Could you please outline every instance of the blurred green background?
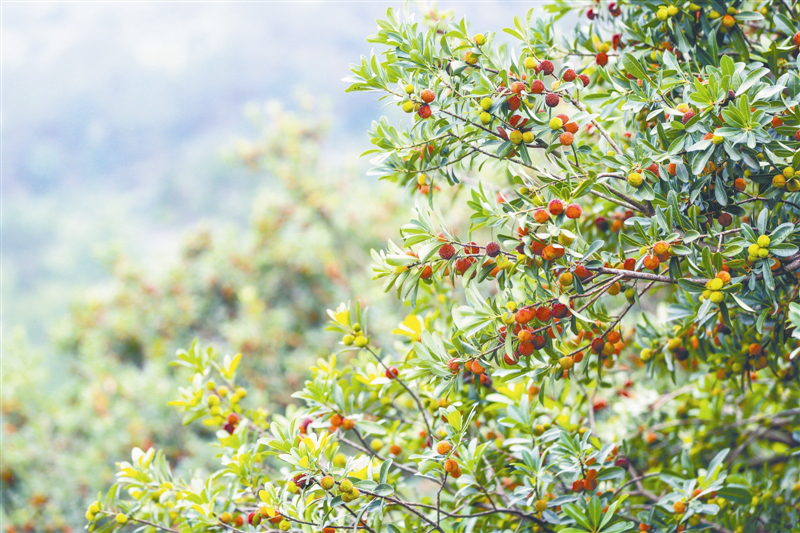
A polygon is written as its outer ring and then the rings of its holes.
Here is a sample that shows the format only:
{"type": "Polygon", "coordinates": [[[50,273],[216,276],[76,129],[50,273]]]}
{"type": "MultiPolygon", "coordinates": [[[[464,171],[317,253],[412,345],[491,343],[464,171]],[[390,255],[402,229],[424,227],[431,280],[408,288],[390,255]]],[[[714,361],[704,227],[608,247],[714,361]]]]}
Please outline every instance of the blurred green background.
{"type": "MultiPolygon", "coordinates": [[[[405,314],[371,277],[369,249],[383,246],[407,217],[412,198],[364,176],[369,163],[356,157],[369,147],[365,131],[384,112],[371,94],[343,94],[348,64],[371,51],[365,39],[390,4],[380,2],[262,3],[109,3],[4,3],[2,23],[2,201],[2,427],[0,520],[5,531],[68,531],[83,528],[85,505],[113,481],[114,462],[128,458],[131,446],[162,448],[177,471],[185,476],[214,466],[211,431],[182,427],[178,415],[166,405],[186,377],[166,365],[176,350],[197,338],[226,352],[244,352],[243,368],[254,401],[270,410],[291,409],[289,394],[301,383],[310,363],[329,352],[336,339],[324,333],[325,310],[355,296],[373,308],[373,323],[388,330],[405,314]]],[[[444,6],[470,19],[476,32],[506,27],[525,5],[508,2],[451,2],[444,6]]],[[[432,8],[424,4],[408,4],[417,15],[432,8]]]]}

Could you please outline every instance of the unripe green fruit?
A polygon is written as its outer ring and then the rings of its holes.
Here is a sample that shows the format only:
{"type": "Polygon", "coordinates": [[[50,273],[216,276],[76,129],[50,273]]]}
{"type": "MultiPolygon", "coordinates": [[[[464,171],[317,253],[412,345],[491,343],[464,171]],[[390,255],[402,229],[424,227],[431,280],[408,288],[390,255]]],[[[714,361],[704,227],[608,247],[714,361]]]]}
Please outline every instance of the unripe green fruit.
{"type": "Polygon", "coordinates": [[[115,521],[119,524],[125,524],[128,522],[128,518],[125,514],[121,513],[118,513],[115,517],[115,521]]]}
{"type": "Polygon", "coordinates": [[[479,46],[481,46],[486,43],[486,38],[483,34],[479,33],[475,35],[473,39],[475,43],[479,46]]]}
{"type": "Polygon", "coordinates": [[[793,168],[791,167],[785,167],[782,173],[785,178],[789,179],[794,177],[795,176],[795,172],[793,168]]]}
{"type": "Polygon", "coordinates": [[[758,256],[758,254],[760,250],[760,246],[757,244],[751,244],[748,248],[748,254],[751,256],[758,256]]]}
{"type": "Polygon", "coordinates": [[[287,520],[283,520],[282,519],[278,526],[281,531],[288,531],[291,527],[291,523],[287,520]]]}
{"type": "Polygon", "coordinates": [[[635,172],[628,175],[627,180],[628,184],[633,187],[636,188],[640,187],[643,181],[643,178],[641,174],[637,172],[635,172]]]}
{"type": "Polygon", "coordinates": [[[404,112],[408,113],[412,113],[415,109],[415,105],[413,101],[409,100],[405,100],[402,104],[402,108],[404,112]]]}
{"type": "Polygon", "coordinates": [[[541,436],[545,431],[544,425],[538,424],[534,426],[533,430],[533,434],[536,436],[541,436]]]}
{"type": "Polygon", "coordinates": [[[526,69],[534,69],[537,65],[535,59],[531,57],[527,57],[524,61],[524,65],[526,69]]]}
{"type": "Polygon", "coordinates": [[[356,347],[362,348],[368,345],[368,339],[362,335],[360,335],[356,337],[354,342],[356,347]]]}
{"type": "Polygon", "coordinates": [[[769,256],[769,250],[765,248],[761,248],[758,253],[758,257],[763,259],[769,256]]]}
{"type": "Polygon", "coordinates": [[[722,143],[724,139],[723,137],[718,135],[714,135],[712,139],[713,144],[718,145],[722,143]]]}
{"type": "Polygon", "coordinates": [[[800,191],[800,179],[795,178],[790,180],[789,180],[787,184],[787,190],[791,192],[796,192],[800,191]]]}
{"type": "Polygon", "coordinates": [[[657,10],[657,14],[656,15],[659,21],[664,21],[669,17],[668,12],[665,8],[661,8],[657,10]]]}
{"type": "Polygon", "coordinates": [[[513,130],[509,135],[509,139],[511,143],[517,145],[521,143],[523,139],[523,133],[518,130],[513,130]]]}
{"type": "Polygon", "coordinates": [[[334,479],[330,476],[324,476],[320,481],[320,485],[323,489],[328,490],[330,490],[335,484],[334,479]]]}
{"type": "Polygon", "coordinates": [[[773,177],[772,181],[772,185],[774,188],[781,189],[785,187],[787,183],[786,179],[783,174],[778,174],[773,177]]]}
{"type": "Polygon", "coordinates": [[[529,131],[527,131],[523,133],[523,137],[522,138],[524,143],[527,144],[532,143],[534,140],[534,136],[533,132],[529,131]]]}
{"type": "Polygon", "coordinates": [[[488,111],[492,107],[493,103],[492,99],[488,97],[483,97],[480,102],[480,106],[484,111],[488,111]]]}
{"type": "Polygon", "coordinates": [[[492,118],[491,114],[488,114],[490,113],[484,111],[480,114],[479,118],[482,124],[487,125],[491,122],[492,118]]]}
{"type": "Polygon", "coordinates": [[[762,235],[757,238],[757,243],[759,247],[764,248],[768,247],[771,241],[769,236],[764,235],[762,235]]]}
{"type": "Polygon", "coordinates": [[[712,303],[717,304],[721,303],[724,299],[724,293],[720,291],[713,291],[710,296],[710,299],[712,303]]]}
{"type": "Polygon", "coordinates": [[[100,501],[95,501],[95,502],[91,504],[88,510],[90,512],[95,514],[99,512],[102,508],[99,502],[100,501]]]}
{"type": "Polygon", "coordinates": [[[92,522],[94,521],[96,517],[95,514],[90,511],[87,511],[85,514],[85,518],[87,521],[88,522],[92,522]]]}
{"type": "Polygon", "coordinates": [[[672,17],[678,14],[678,10],[679,11],[677,7],[673,5],[669,5],[667,8],[667,12],[670,17],[672,17]]]}
{"type": "Polygon", "coordinates": [[[408,93],[409,95],[414,93],[414,86],[411,84],[407,84],[404,88],[404,89],[407,95],[408,93]]]}
{"type": "Polygon", "coordinates": [[[349,492],[354,488],[352,482],[348,479],[344,479],[340,484],[340,490],[343,492],[349,492]]]}

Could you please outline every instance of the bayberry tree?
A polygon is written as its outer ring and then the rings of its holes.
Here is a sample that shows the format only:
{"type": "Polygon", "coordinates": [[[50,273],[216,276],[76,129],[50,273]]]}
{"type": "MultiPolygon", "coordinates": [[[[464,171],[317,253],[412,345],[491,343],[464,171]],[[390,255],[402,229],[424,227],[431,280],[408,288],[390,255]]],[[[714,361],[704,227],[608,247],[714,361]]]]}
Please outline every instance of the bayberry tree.
{"type": "Polygon", "coordinates": [[[375,277],[410,307],[392,336],[369,328],[367,312],[355,303],[330,311],[330,329],[342,337],[342,350],[312,367],[313,376],[295,396],[300,406],[266,417],[239,394],[238,358],[194,345],[176,358],[192,378],[175,403],[187,416],[219,426],[220,470],[191,480],[175,479],[159,452],[135,450],[131,461],[120,464],[119,483],[87,510],[91,530],[108,531],[123,523],[170,531],[338,530],[455,532],[532,531],[563,533],[645,531],[790,532],[800,529],[799,291],[800,143],[800,6],[783,1],[675,3],[642,2],[581,5],[557,0],[544,7],[550,16],[517,18],[505,34],[471,33],[466,22],[431,15],[418,23],[389,11],[370,41],[380,50],[353,67],[349,91],[373,91],[413,116],[408,121],[381,119],[372,129],[374,172],[418,196],[414,214],[385,250],[373,252],[375,277]],[[553,20],[568,14],[581,16],[573,31],[559,31],[553,20]],[[466,204],[469,217],[454,215],[453,204],[466,204]]]}

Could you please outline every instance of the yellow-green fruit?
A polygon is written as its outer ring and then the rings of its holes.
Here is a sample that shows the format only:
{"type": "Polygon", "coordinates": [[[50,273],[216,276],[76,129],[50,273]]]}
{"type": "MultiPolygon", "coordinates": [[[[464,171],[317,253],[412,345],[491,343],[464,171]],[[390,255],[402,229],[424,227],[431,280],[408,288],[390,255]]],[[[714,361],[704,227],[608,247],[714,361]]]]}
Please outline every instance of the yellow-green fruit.
{"type": "Polygon", "coordinates": [[[787,190],[791,192],[796,192],[800,191],[800,179],[795,178],[790,180],[789,180],[787,184],[787,190]]]}
{"type": "Polygon", "coordinates": [[[708,17],[709,19],[714,20],[715,20],[721,17],[720,13],[715,10],[713,10],[709,13],[708,17]]]}
{"type": "Polygon", "coordinates": [[[710,298],[711,294],[712,291],[707,289],[702,291],[700,299],[703,301],[709,298],[710,298]]]}
{"type": "Polygon", "coordinates": [[[220,401],[219,397],[215,395],[210,395],[207,400],[208,405],[211,406],[219,405],[220,401]]]}
{"type": "Polygon", "coordinates": [[[492,107],[493,103],[492,99],[488,97],[485,97],[481,99],[480,103],[480,107],[485,111],[487,111],[492,107]]]}
{"type": "Polygon", "coordinates": [[[751,244],[748,248],[748,254],[751,256],[758,256],[758,254],[760,250],[760,246],[757,244],[751,244]]]}
{"type": "Polygon", "coordinates": [[[413,101],[409,100],[405,100],[402,104],[402,108],[404,112],[408,113],[412,113],[414,111],[415,105],[413,101]]]}
{"type": "Polygon", "coordinates": [[[696,12],[700,10],[701,9],[700,6],[694,3],[690,3],[688,7],[689,10],[693,12],[696,12]]]}
{"type": "Polygon", "coordinates": [[[89,511],[88,510],[85,514],[85,519],[89,522],[91,522],[95,520],[95,514],[89,511]]]}
{"type": "Polygon", "coordinates": [[[209,380],[206,384],[206,389],[208,390],[212,390],[216,389],[216,384],[213,380],[209,380]]]}
{"type": "Polygon", "coordinates": [[[788,179],[792,178],[795,176],[795,172],[793,168],[791,167],[786,167],[782,172],[783,176],[788,179]]]}
{"type": "Polygon", "coordinates": [[[643,181],[642,174],[635,172],[628,175],[627,180],[628,184],[633,187],[636,188],[640,187],[643,181]]]}
{"type": "Polygon", "coordinates": [[[534,426],[533,431],[534,435],[537,436],[541,436],[545,431],[544,425],[538,424],[534,426]]]}
{"type": "Polygon", "coordinates": [[[547,501],[543,499],[540,499],[535,502],[534,506],[536,510],[536,511],[540,512],[544,511],[547,507],[547,501]]]}
{"type": "Polygon", "coordinates": [[[567,246],[571,245],[574,241],[574,237],[564,232],[563,232],[559,234],[558,239],[559,244],[563,246],[567,246]]]}
{"type": "Polygon", "coordinates": [[[335,483],[333,478],[330,476],[324,476],[320,481],[320,485],[323,489],[328,490],[329,490],[333,487],[335,483]]]}
{"type": "Polygon", "coordinates": [[[404,88],[404,89],[407,94],[411,94],[414,93],[414,86],[411,84],[407,84],[404,88]]]}
{"type": "Polygon", "coordinates": [[[787,182],[786,179],[783,174],[778,174],[773,177],[772,182],[772,186],[775,188],[780,189],[785,187],[787,182]]]}
{"type": "Polygon", "coordinates": [[[360,335],[356,337],[354,342],[356,347],[362,348],[368,345],[368,339],[362,335],[360,335]]]}
{"type": "Polygon", "coordinates": [[[682,339],[675,337],[677,338],[673,338],[668,341],[667,346],[669,350],[673,351],[683,346],[683,342],[682,339]]]}
{"type": "Polygon", "coordinates": [[[121,513],[118,513],[115,517],[115,521],[119,524],[125,524],[128,522],[128,518],[125,514],[121,513]]]}
{"type": "Polygon", "coordinates": [[[712,303],[717,304],[721,303],[724,299],[724,293],[720,291],[713,291],[710,296],[710,299],[712,303]]]}
{"type": "Polygon", "coordinates": [[[537,65],[535,59],[531,57],[527,57],[524,61],[524,65],[526,69],[534,69],[537,65]]]}
{"type": "Polygon", "coordinates": [[[486,43],[486,38],[482,33],[481,35],[480,33],[475,35],[473,39],[476,44],[480,46],[486,43]]]}
{"type": "Polygon", "coordinates": [[[714,135],[712,139],[713,144],[718,145],[722,143],[724,139],[723,138],[723,137],[718,135],[714,135]]]}
{"type": "Polygon", "coordinates": [[[603,42],[597,47],[598,51],[602,53],[606,53],[610,51],[610,44],[606,42],[603,42]]]}
{"type": "Polygon", "coordinates": [[[549,125],[552,130],[558,130],[562,128],[563,127],[563,123],[562,119],[558,117],[555,117],[550,120],[549,125]]]}
{"type": "Polygon", "coordinates": [[[679,11],[677,7],[673,5],[669,5],[667,8],[667,12],[670,17],[677,15],[678,11],[679,11]]]}
{"type": "Polygon", "coordinates": [[[348,479],[343,479],[340,484],[340,488],[342,492],[349,492],[354,488],[352,482],[348,479]]]}
{"type": "Polygon", "coordinates": [[[279,526],[278,526],[281,531],[287,531],[291,528],[291,524],[287,519],[286,521],[285,519],[280,521],[279,526]]]}
{"type": "Polygon", "coordinates": [[[656,13],[657,18],[661,21],[665,21],[668,17],[668,12],[665,8],[661,8],[657,10],[657,15],[656,13]]]}
{"type": "Polygon", "coordinates": [[[758,257],[763,259],[769,256],[769,250],[765,248],[761,248],[758,253],[758,257]]]}
{"type": "Polygon", "coordinates": [[[342,342],[347,346],[349,346],[353,344],[355,340],[354,336],[350,334],[348,334],[343,337],[342,342]]]}
{"type": "Polygon", "coordinates": [[[733,15],[737,13],[737,9],[735,7],[731,6],[726,9],[727,14],[733,15]]]}
{"type": "Polygon", "coordinates": [[[769,236],[764,235],[762,235],[757,238],[757,243],[759,247],[764,248],[768,247],[771,241],[769,236]]]}
{"type": "Polygon", "coordinates": [[[95,514],[97,513],[101,510],[101,506],[99,502],[97,501],[96,501],[90,505],[88,511],[95,514]]]}
{"type": "Polygon", "coordinates": [[[646,348],[641,351],[640,357],[642,361],[647,361],[652,358],[652,357],[654,353],[652,349],[646,348]]]}
{"type": "Polygon", "coordinates": [[[526,144],[532,143],[534,140],[534,136],[533,132],[529,131],[527,131],[523,133],[523,142],[526,144]]]}
{"type": "Polygon", "coordinates": [[[340,468],[346,465],[346,457],[343,453],[339,453],[334,456],[333,462],[334,466],[340,468]]]}
{"type": "Polygon", "coordinates": [[[420,174],[418,177],[417,182],[418,180],[418,185],[422,186],[427,185],[428,182],[427,177],[425,174],[420,174]]]}
{"type": "Polygon", "coordinates": [[[356,488],[355,487],[349,491],[349,495],[352,501],[360,497],[360,491],[356,488]]]}
{"type": "Polygon", "coordinates": [[[718,278],[714,278],[705,283],[705,287],[712,291],[716,291],[720,290],[723,286],[724,284],[722,280],[718,278]]]}
{"type": "Polygon", "coordinates": [[[518,130],[513,130],[509,135],[509,139],[511,143],[517,145],[521,143],[523,139],[523,133],[518,130]]]}
{"type": "Polygon", "coordinates": [[[380,440],[376,439],[371,441],[370,446],[372,450],[377,452],[378,451],[383,447],[383,442],[380,440]]]}
{"type": "Polygon", "coordinates": [[[753,255],[748,255],[747,260],[751,263],[752,263],[758,260],[758,257],[753,255]]]}

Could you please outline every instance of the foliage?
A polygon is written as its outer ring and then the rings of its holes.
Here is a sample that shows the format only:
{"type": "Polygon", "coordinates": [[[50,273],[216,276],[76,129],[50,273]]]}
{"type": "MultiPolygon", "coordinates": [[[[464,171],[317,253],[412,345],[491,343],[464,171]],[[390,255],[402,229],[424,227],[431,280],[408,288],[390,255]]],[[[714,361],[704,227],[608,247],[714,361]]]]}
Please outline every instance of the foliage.
{"type": "MultiPolygon", "coordinates": [[[[556,36],[551,18],[516,18],[508,33],[521,51],[498,43],[495,33],[470,34],[466,22],[430,16],[421,24],[389,12],[370,41],[382,50],[352,67],[350,91],[373,91],[415,117],[403,127],[383,118],[372,129],[374,173],[420,194],[412,219],[400,228],[400,241],[373,253],[375,277],[413,308],[387,340],[356,303],[331,311],[329,328],[341,336],[342,350],[318,361],[311,378],[294,396],[305,404],[300,411],[266,417],[235,391],[237,357],[222,358],[195,345],[176,361],[191,370],[176,406],[187,416],[219,425],[220,468],[213,475],[185,480],[173,474],[160,451],[135,449],[129,462],[120,463],[118,482],[87,511],[91,531],[109,531],[123,523],[171,531],[250,530],[489,531],[603,532],[646,531],[790,532],[800,528],[800,460],[797,315],[800,166],[800,76],[798,6],[780,2],[722,4],[708,1],[671,5],[634,1],[591,6],[569,37],[556,36]],[[446,189],[453,184],[468,191],[469,224],[451,220],[446,189]]],[[[555,0],[545,8],[557,18],[581,7],[555,0]]]]}
{"type": "Polygon", "coordinates": [[[180,472],[202,472],[214,466],[214,450],[203,445],[215,430],[196,424],[183,429],[182,420],[168,404],[183,378],[167,365],[167,356],[196,337],[221,349],[240,351],[246,355],[239,370],[247,373],[249,396],[266,410],[279,409],[294,401],[289,394],[301,385],[315,356],[330,352],[337,339],[324,336],[326,302],[358,292],[369,298],[380,296],[380,288],[358,283],[369,262],[367,249],[385,241],[399,214],[398,202],[388,191],[367,185],[354,192],[345,166],[321,166],[318,156],[325,148],[326,130],[320,114],[292,115],[272,106],[249,111],[263,137],[237,143],[235,158],[270,186],[252,202],[252,223],[243,236],[233,231],[200,229],[189,234],[179,258],[166,272],[147,272],[132,259],[120,255],[113,259],[114,283],[75,305],[72,314],[54,330],[55,350],[32,351],[21,338],[6,346],[3,376],[3,524],[11,531],[48,531],[85,525],[84,512],[99,490],[114,481],[114,461],[134,447],[148,448],[157,443],[168,462],[180,472]],[[327,210],[334,206],[350,216],[333,220],[327,210]],[[370,206],[350,201],[369,194],[370,206]]]}

